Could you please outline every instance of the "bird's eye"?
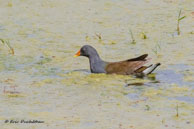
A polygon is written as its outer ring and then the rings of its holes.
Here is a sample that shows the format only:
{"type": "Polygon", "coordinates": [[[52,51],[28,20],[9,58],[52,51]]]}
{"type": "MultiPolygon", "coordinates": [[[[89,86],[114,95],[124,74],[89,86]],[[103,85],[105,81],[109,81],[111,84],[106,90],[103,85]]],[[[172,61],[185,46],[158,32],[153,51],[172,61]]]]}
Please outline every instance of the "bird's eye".
{"type": "Polygon", "coordinates": [[[86,48],[83,48],[82,51],[85,52],[86,50],[86,48]]]}
{"type": "Polygon", "coordinates": [[[82,55],[83,54],[85,53],[85,49],[83,47],[81,50],[82,55]]]}

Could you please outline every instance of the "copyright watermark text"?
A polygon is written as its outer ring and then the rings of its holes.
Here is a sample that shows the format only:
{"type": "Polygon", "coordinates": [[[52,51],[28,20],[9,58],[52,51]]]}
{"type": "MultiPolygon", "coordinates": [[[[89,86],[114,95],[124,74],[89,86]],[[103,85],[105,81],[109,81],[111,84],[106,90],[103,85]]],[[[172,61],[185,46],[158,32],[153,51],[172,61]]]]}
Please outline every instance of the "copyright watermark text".
{"type": "Polygon", "coordinates": [[[29,124],[33,123],[31,124],[36,123],[44,123],[44,121],[38,120],[5,120],[4,123],[10,123],[15,124],[20,123],[29,124]]]}

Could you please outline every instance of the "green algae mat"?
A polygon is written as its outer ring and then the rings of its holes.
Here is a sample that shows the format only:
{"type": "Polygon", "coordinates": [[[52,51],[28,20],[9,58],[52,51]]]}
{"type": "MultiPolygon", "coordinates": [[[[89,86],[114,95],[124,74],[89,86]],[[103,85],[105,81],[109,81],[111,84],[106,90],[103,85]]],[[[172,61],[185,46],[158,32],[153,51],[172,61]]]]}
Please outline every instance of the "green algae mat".
{"type": "Polygon", "coordinates": [[[194,4],[193,0],[159,0],[155,1],[147,0],[111,0],[107,1],[101,0],[40,0],[0,0],[0,112],[0,128],[5,129],[105,129],[194,129],[194,32],[194,12],[193,8],[194,4]],[[147,53],[152,59],[152,63],[160,62],[162,65],[157,68],[152,75],[142,78],[138,78],[131,76],[96,74],[91,74],[89,70],[89,63],[87,58],[81,57],[75,59],[73,56],[85,43],[95,47],[103,60],[110,61],[118,61],[127,59],[147,53]]]}

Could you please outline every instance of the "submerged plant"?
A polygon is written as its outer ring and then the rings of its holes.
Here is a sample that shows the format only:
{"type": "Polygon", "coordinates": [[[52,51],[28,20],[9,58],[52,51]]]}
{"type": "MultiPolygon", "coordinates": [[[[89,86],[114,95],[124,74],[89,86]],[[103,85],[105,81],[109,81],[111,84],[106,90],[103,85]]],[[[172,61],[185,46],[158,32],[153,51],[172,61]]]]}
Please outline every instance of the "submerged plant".
{"type": "Polygon", "coordinates": [[[182,16],[181,18],[181,14],[182,10],[180,9],[177,21],[177,32],[179,36],[180,34],[180,29],[179,25],[181,20],[185,18],[187,16],[182,16]]]}
{"type": "Polygon", "coordinates": [[[143,31],[141,34],[141,38],[143,39],[147,39],[147,37],[145,33],[143,31]]]}
{"type": "Polygon", "coordinates": [[[89,41],[90,39],[88,35],[86,35],[85,38],[86,41],[89,41]]]}
{"type": "Polygon", "coordinates": [[[99,42],[103,41],[102,40],[102,38],[101,34],[99,34],[95,33],[96,37],[97,37],[99,42]]]}
{"type": "Polygon", "coordinates": [[[7,40],[1,39],[0,37],[0,41],[9,48],[11,54],[14,55],[14,50],[11,46],[9,41],[7,40]]]}
{"type": "Polygon", "coordinates": [[[177,103],[176,110],[176,117],[179,117],[179,108],[177,103]]]}
{"type": "Polygon", "coordinates": [[[146,107],[145,111],[146,110],[149,111],[150,110],[150,106],[149,105],[145,105],[146,107]]]}
{"type": "Polygon", "coordinates": [[[158,53],[161,49],[160,44],[158,42],[152,50],[157,56],[158,54],[158,53]]]}
{"type": "Polygon", "coordinates": [[[130,32],[131,37],[132,41],[131,42],[132,44],[136,44],[136,42],[133,36],[133,34],[131,30],[129,30],[130,32]]]}

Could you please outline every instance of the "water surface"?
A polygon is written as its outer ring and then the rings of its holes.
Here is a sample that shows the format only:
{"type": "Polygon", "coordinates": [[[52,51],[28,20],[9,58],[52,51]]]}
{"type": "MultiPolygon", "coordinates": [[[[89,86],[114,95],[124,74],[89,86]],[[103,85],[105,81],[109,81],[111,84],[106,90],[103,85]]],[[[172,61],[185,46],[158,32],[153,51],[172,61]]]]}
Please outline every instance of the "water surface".
{"type": "Polygon", "coordinates": [[[194,122],[194,101],[193,97],[194,87],[194,57],[194,24],[193,1],[163,0],[158,1],[142,0],[135,1],[123,0],[112,0],[108,1],[100,0],[73,0],[69,1],[65,0],[52,1],[44,0],[15,0],[13,1],[0,1],[0,38],[9,40],[15,51],[15,55],[9,54],[8,48],[4,45],[0,43],[0,123],[1,127],[7,129],[20,128],[67,128],[100,129],[115,128],[126,129],[130,128],[147,129],[160,129],[167,128],[192,129],[194,122]],[[103,59],[107,61],[118,61],[134,57],[146,53],[152,58],[152,63],[161,62],[162,65],[150,76],[142,78],[137,78],[129,76],[97,74],[91,74],[89,70],[89,64],[88,59],[83,57],[73,58],[73,56],[84,44],[89,44],[95,47],[103,59]],[[4,123],[5,120],[40,120],[45,122],[41,124],[18,124],[4,123]],[[180,9],[182,9],[182,15],[187,17],[180,22],[181,35],[176,35],[177,16],[180,9]],[[131,43],[132,39],[129,30],[132,30],[136,43],[131,43]],[[143,38],[142,34],[146,34],[146,39],[143,38]]]}

